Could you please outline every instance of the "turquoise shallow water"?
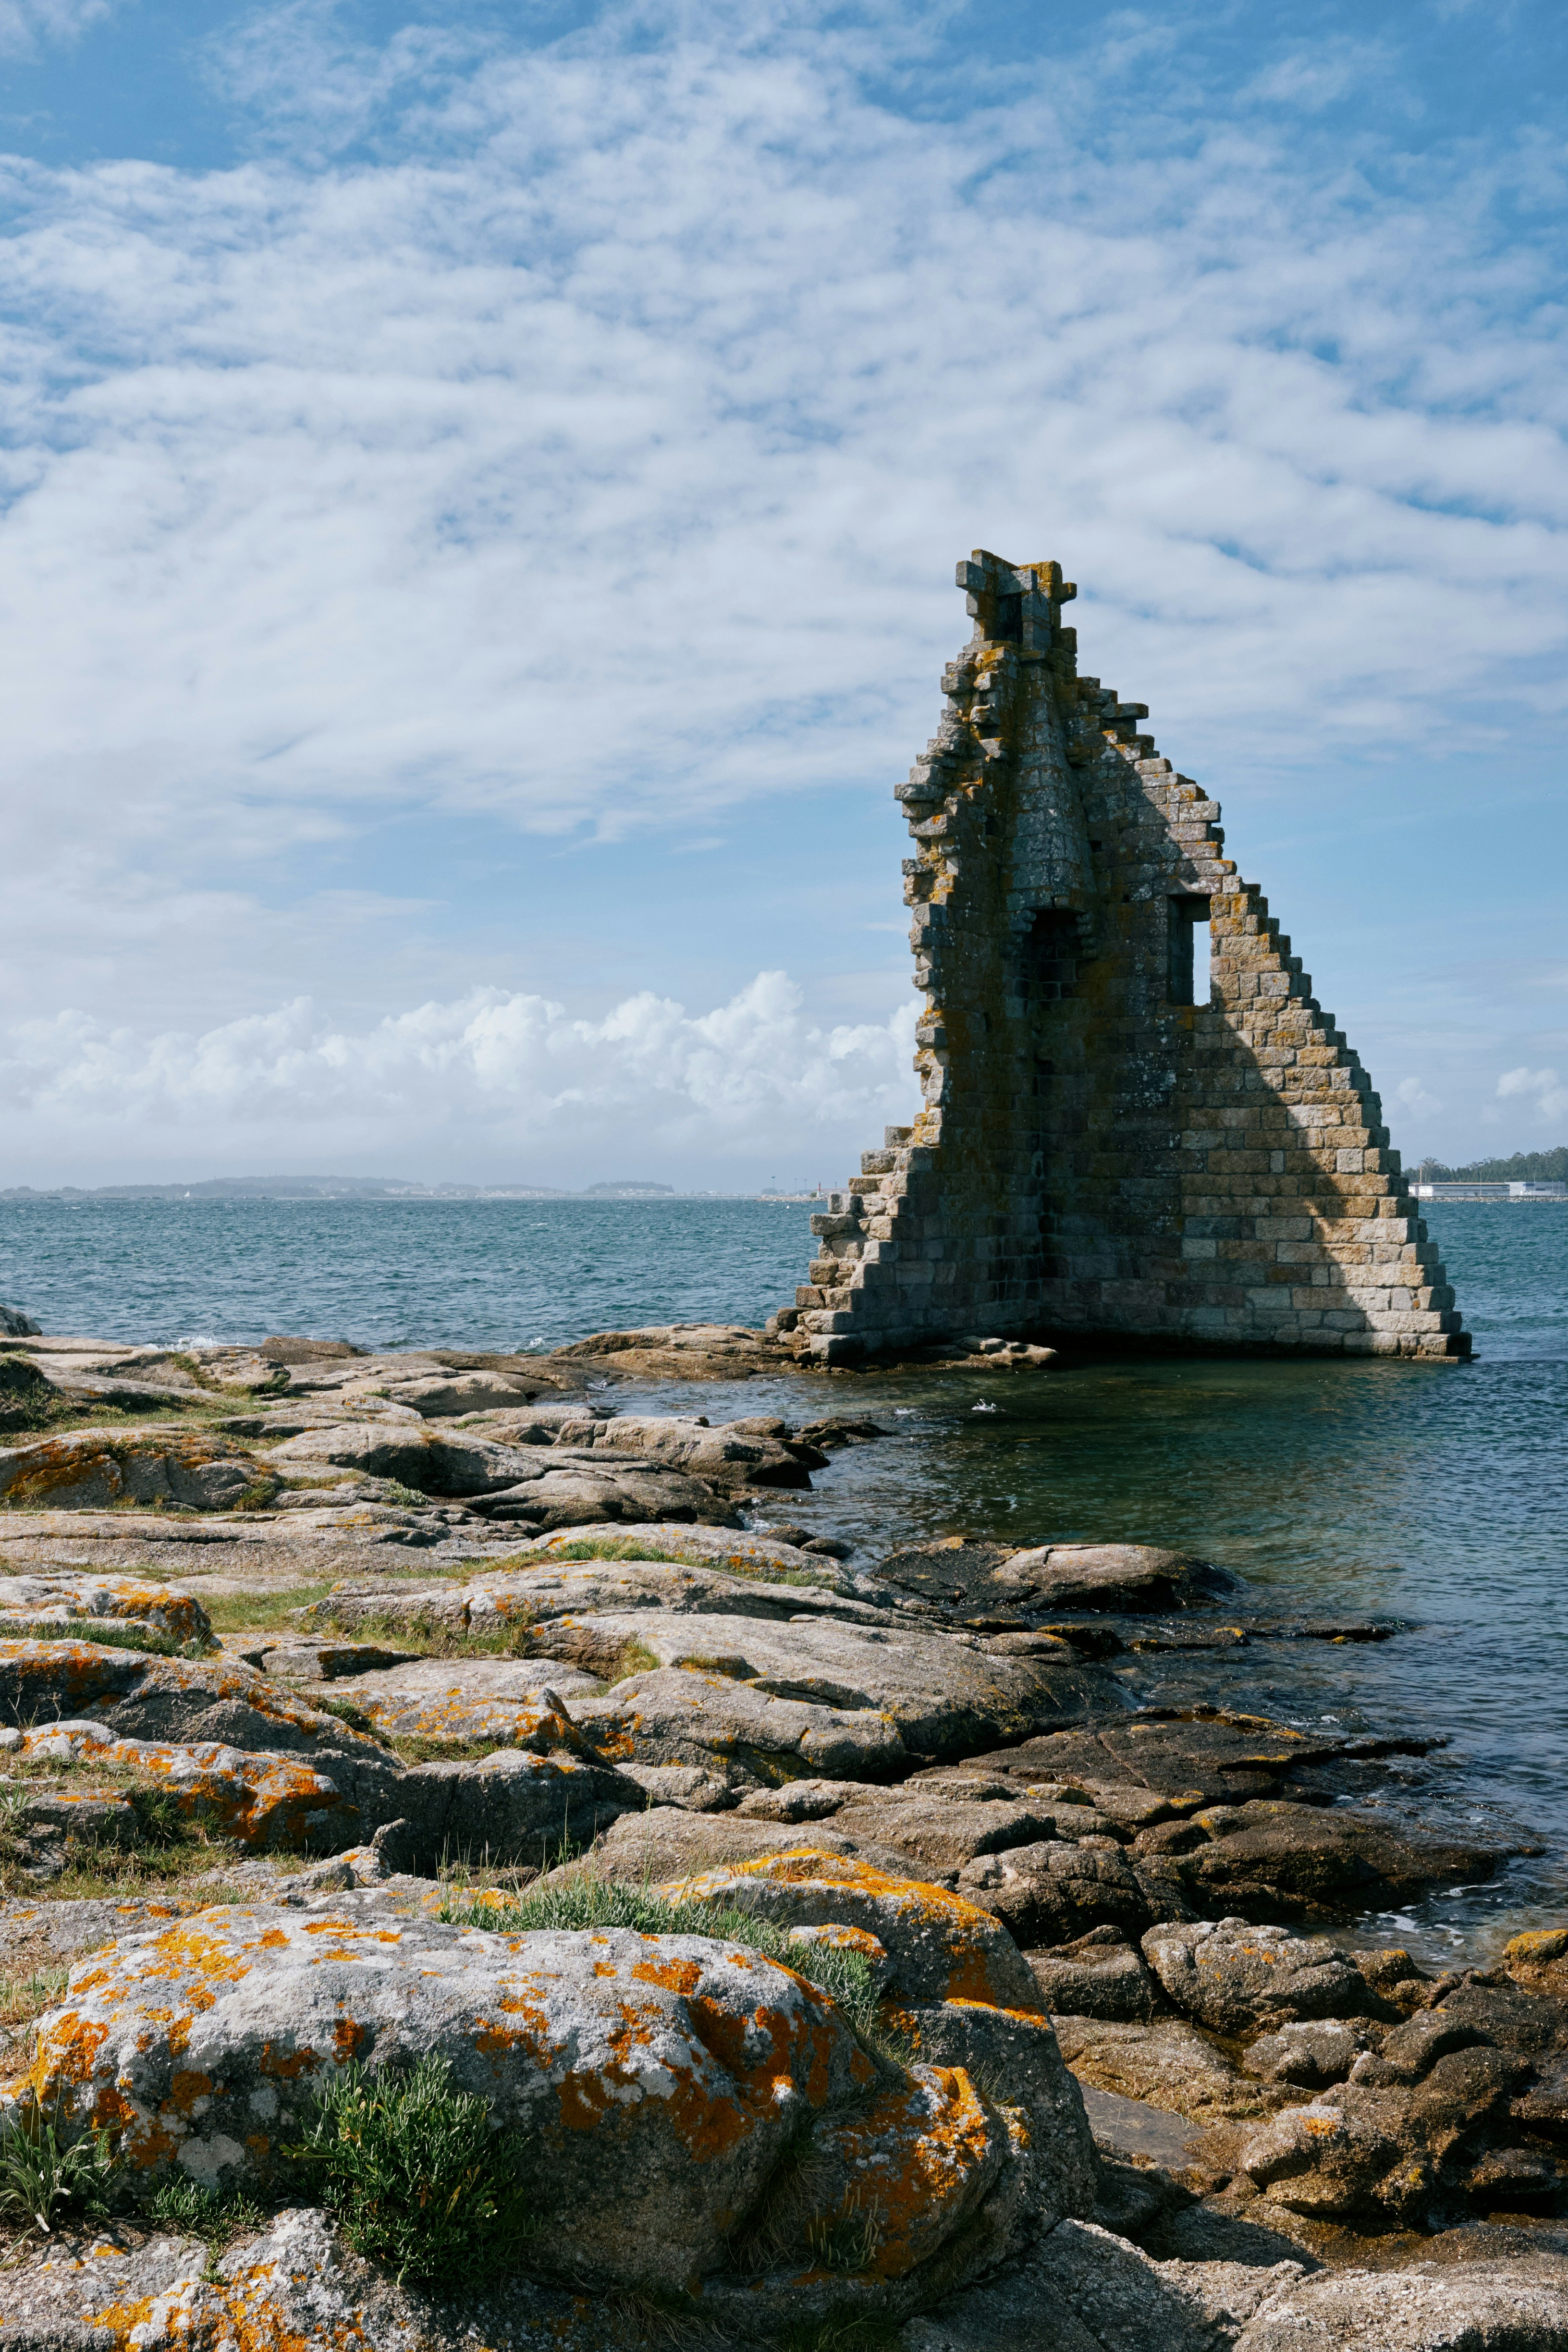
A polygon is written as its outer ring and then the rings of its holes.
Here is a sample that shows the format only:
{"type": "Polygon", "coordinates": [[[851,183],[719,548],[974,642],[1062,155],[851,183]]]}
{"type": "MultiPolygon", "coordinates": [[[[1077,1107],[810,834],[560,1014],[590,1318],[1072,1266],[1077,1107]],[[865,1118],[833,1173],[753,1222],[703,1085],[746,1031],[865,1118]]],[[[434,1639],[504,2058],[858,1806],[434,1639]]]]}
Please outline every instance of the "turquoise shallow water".
{"type": "MultiPolygon", "coordinates": [[[[789,1516],[852,1536],[870,1558],[911,1537],[937,1533],[1161,1541],[1195,1549],[1247,1579],[1248,1606],[1397,1616],[1411,1630],[1376,1647],[1270,1643],[1223,1656],[1141,1659],[1130,1671],[1139,1698],[1165,1704],[1202,1696],[1287,1717],[1451,1735],[1438,1800],[1447,1808],[1504,1813],[1539,1832],[1545,1851],[1482,1889],[1440,1890],[1398,1932],[1434,1949],[1485,1948],[1504,1928],[1568,1911],[1568,1209],[1552,1205],[1451,1204],[1430,1218],[1478,1345],[1471,1366],[1259,1360],[1099,1361],[1020,1375],[858,1374],[658,1391],[661,1410],[870,1413],[889,1435],[837,1455],[809,1496],[785,1496],[789,1516]]],[[[710,1318],[755,1323],[791,1292],[809,1253],[805,1205],[698,1202],[0,1203],[0,1297],[25,1304],[48,1328],[149,1340],[259,1338],[271,1329],[347,1337],[370,1345],[544,1346],[616,1325],[710,1318]]]]}

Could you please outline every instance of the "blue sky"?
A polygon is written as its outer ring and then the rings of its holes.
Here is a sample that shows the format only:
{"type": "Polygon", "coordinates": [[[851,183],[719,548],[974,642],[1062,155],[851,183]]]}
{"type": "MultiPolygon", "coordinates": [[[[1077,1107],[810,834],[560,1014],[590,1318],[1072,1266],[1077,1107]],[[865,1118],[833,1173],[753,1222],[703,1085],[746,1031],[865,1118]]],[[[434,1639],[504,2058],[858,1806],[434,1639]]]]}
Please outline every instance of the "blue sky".
{"type": "Polygon", "coordinates": [[[952,565],[973,545],[1065,563],[1086,667],[1150,705],[1162,749],[1222,799],[1229,839],[1374,1075],[1407,1158],[1539,1148],[1568,1138],[1568,928],[1564,924],[1563,122],[1568,18],[1549,5],[1012,6],[200,5],[200,0],[0,0],[0,654],[7,721],[9,870],[0,936],[0,1182],[104,1181],[292,1168],[576,1183],[626,1174],[721,1185],[837,1176],[915,1100],[896,783],[936,723],[939,671],[967,629],[952,565]]]}

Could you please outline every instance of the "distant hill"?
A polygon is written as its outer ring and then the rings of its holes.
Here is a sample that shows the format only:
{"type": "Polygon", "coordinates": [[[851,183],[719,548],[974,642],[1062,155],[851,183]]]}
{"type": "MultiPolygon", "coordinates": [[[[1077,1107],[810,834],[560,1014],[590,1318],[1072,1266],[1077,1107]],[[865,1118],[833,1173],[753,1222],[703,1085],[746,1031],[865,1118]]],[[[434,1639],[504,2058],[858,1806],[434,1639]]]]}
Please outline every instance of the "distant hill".
{"type": "Polygon", "coordinates": [[[1455,1168],[1428,1159],[1420,1162],[1420,1180],[1439,1182],[1464,1181],[1495,1183],[1513,1181],[1568,1181],[1568,1145],[1542,1151],[1515,1154],[1511,1157],[1483,1160],[1455,1168]]]}

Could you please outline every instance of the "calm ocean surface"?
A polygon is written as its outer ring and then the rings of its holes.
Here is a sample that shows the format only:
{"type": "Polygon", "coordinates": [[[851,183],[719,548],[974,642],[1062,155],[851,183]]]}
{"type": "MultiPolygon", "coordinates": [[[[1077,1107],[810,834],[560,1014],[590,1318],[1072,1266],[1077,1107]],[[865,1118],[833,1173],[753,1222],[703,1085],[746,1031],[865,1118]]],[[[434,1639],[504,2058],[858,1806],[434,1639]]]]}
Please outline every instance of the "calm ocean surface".
{"type": "MultiPolygon", "coordinates": [[[[1018,1538],[1152,1540],[1194,1548],[1247,1579],[1249,1607],[1397,1616],[1412,1630],[1379,1646],[1298,1642],[1136,1664],[1138,1696],[1161,1704],[1200,1696],[1300,1720],[1451,1734],[1452,1803],[1530,1824],[1548,1851],[1484,1888],[1442,1890],[1397,1926],[1427,1950],[1484,1950],[1504,1930],[1568,1911],[1568,1207],[1444,1203],[1429,1217],[1479,1351],[1468,1368],[1325,1361],[1107,1361],[1034,1374],[805,1377],[658,1392],[663,1411],[869,1413],[890,1436],[837,1456],[810,1496],[781,1497],[780,1513],[851,1536],[870,1558],[915,1535],[965,1532],[1018,1538]]],[[[68,1203],[0,1203],[0,1298],[24,1306],[50,1331],[148,1341],[256,1339],[272,1331],[346,1337],[370,1346],[547,1347],[602,1328],[707,1318],[755,1324],[792,1292],[809,1255],[808,1206],[744,1201],[68,1203]]]]}

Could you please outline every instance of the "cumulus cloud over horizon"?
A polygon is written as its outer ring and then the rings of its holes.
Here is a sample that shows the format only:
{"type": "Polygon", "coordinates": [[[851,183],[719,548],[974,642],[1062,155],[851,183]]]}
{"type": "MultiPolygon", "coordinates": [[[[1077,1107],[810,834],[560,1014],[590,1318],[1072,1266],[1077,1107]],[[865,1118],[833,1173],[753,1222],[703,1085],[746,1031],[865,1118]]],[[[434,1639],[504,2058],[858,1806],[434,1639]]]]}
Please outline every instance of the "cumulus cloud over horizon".
{"type": "MultiPolygon", "coordinates": [[[[978,12],[879,0],[605,0],[558,39],[536,13],[445,5],[365,38],[396,14],[293,0],[247,9],[199,48],[207,98],[236,127],[223,164],[0,157],[0,625],[13,870],[0,961],[9,1017],[49,1024],[76,1005],[65,1058],[86,1103],[109,1036],[187,1037],[281,1106],[296,1098],[265,1073],[279,999],[322,1008],[275,1046],[322,1114],[332,1034],[395,1103],[418,1057],[398,1014],[373,1055],[384,1008],[573,992],[547,940],[560,871],[524,876],[480,942],[471,902],[496,855],[561,850],[608,875],[628,844],[654,861],[689,841],[714,856],[714,902],[733,888],[725,841],[759,812],[833,820],[884,798],[933,728],[938,672],[963,633],[952,562],[976,543],[1068,566],[1085,668],[1149,705],[1162,749],[1224,797],[1234,847],[1268,888],[1340,827],[1335,887],[1301,887],[1303,949],[1318,919],[1343,920],[1364,1003],[1410,959],[1394,919],[1479,921],[1479,897],[1546,824],[1527,806],[1559,736],[1568,636],[1564,317],[1551,234],[1564,174],[1560,146],[1517,119],[1423,146],[1401,90],[1411,47],[1249,18],[1243,70],[1196,5],[1090,12],[989,61],[978,12]],[[1428,875],[1415,816],[1469,829],[1479,788],[1495,831],[1482,876],[1428,875]]],[[[893,860],[865,823],[821,855],[803,835],[741,931],[692,981],[646,877],[579,892],[561,927],[637,946],[594,1002],[640,978],[710,1003],[787,958],[842,1026],[882,983],[860,933],[898,910],[893,860]],[[794,895],[826,872],[845,897],[805,951],[794,895]]],[[[0,0],[0,41],[89,41],[100,0],[0,0]]],[[[48,1151],[65,1097],[15,1110],[16,1150],[48,1151]]],[[[125,1049],[135,1101],[184,1099],[142,1045],[125,1049]]],[[[1442,1080],[1444,1118],[1480,1117],[1500,1057],[1479,1085],[1442,1080]]],[[[1439,1024],[1425,1015],[1403,1066],[1438,1068],[1439,1024]]],[[[479,1077],[443,1115],[489,1133],[479,1077]]],[[[1499,937],[1528,927],[1510,881],[1499,937]]]]}
{"type": "Polygon", "coordinates": [[[137,1034],[74,1012],[16,1027],[0,1044],[0,1111],[27,1118],[46,1151],[90,1155],[115,1136],[142,1161],[153,1148],[168,1174],[214,1174],[226,1151],[255,1163],[258,1149],[286,1134],[298,1162],[321,1166],[332,1153],[399,1155],[412,1175],[492,1175],[505,1160],[516,1182],[583,1181],[607,1148],[641,1156],[637,1174],[741,1167],[785,1154],[790,1177],[843,1176],[846,1168],[815,1164],[879,1142],[882,1126],[909,1119],[920,1104],[911,1066],[916,1008],[911,1002],[879,1024],[815,1025],[803,1015],[803,992],[784,971],[763,971],[724,1004],[695,1016],[672,999],[642,990],[593,1021],[540,996],[484,987],[454,1003],[426,1003],[354,1032],[329,1022],[307,997],[198,1033],[137,1034]],[[453,1146],[474,1163],[454,1169],[453,1146]]]}

